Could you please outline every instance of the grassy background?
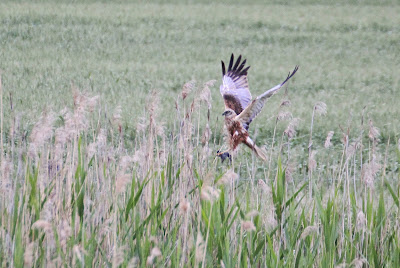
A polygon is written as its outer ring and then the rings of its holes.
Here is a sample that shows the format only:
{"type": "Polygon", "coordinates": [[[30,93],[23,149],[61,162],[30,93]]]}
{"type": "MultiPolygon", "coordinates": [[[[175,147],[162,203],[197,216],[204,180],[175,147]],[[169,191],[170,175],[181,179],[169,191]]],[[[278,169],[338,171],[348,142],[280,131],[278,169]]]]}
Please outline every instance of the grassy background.
{"type": "MultiPolygon", "coordinates": [[[[212,91],[213,100],[212,119],[219,117],[223,107],[219,93],[220,73],[220,59],[227,61],[231,53],[244,55],[252,67],[249,74],[250,88],[254,96],[279,83],[296,64],[300,64],[300,70],[289,86],[289,96],[293,105],[293,116],[301,118],[300,131],[306,133],[310,123],[310,116],[314,102],[323,101],[328,105],[328,116],[317,125],[323,137],[329,130],[339,131],[339,124],[345,125],[349,117],[358,122],[364,107],[381,131],[383,138],[398,134],[400,107],[397,103],[399,95],[400,39],[400,8],[395,1],[383,1],[371,6],[353,1],[351,5],[331,4],[330,0],[319,4],[309,0],[302,4],[281,5],[276,2],[264,5],[257,2],[249,4],[240,0],[235,4],[195,4],[179,0],[175,4],[121,3],[93,3],[89,0],[82,3],[65,4],[61,2],[42,1],[34,3],[8,2],[0,4],[0,33],[1,55],[0,68],[2,72],[6,104],[11,94],[14,109],[33,123],[46,106],[57,110],[71,104],[71,82],[81,89],[101,95],[103,107],[121,106],[126,128],[133,128],[136,124],[138,116],[144,109],[144,100],[150,90],[155,89],[161,91],[163,111],[169,124],[174,120],[169,112],[174,106],[174,100],[185,82],[194,79],[201,83],[213,79],[218,80],[212,91]]],[[[280,97],[274,97],[252,128],[261,127],[260,136],[271,133],[273,125],[265,121],[279,104],[280,97]]],[[[10,104],[4,108],[6,117],[10,112],[10,104]]]]}

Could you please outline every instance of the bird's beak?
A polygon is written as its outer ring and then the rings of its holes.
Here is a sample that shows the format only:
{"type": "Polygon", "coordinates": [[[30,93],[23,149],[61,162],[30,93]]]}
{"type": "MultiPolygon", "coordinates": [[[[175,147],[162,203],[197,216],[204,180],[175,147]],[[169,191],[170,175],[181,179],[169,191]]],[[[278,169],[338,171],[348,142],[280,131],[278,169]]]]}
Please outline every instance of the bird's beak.
{"type": "Polygon", "coordinates": [[[223,114],[222,112],[222,116],[225,116],[226,114],[226,110],[223,114]]]}

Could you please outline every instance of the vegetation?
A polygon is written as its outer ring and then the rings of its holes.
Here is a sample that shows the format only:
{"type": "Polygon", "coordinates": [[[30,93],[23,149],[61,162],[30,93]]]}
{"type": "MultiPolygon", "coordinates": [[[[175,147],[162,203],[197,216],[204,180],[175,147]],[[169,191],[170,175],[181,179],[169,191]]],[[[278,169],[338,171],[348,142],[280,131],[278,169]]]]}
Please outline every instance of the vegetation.
{"type": "Polygon", "coordinates": [[[1,84],[0,266],[21,266],[206,267],[368,267],[400,267],[400,230],[398,222],[400,207],[400,185],[399,108],[394,97],[399,89],[399,5],[389,1],[370,6],[317,4],[306,0],[303,5],[259,4],[191,4],[93,3],[67,4],[43,1],[34,3],[8,2],[0,4],[1,84]],[[252,136],[267,151],[268,163],[262,163],[243,146],[233,157],[233,161],[221,163],[214,153],[225,146],[223,138],[222,102],[219,96],[220,59],[227,59],[232,52],[244,55],[252,67],[249,73],[250,87],[254,95],[280,82],[296,64],[300,64],[299,71],[289,85],[271,99],[251,127],[252,136]]]}

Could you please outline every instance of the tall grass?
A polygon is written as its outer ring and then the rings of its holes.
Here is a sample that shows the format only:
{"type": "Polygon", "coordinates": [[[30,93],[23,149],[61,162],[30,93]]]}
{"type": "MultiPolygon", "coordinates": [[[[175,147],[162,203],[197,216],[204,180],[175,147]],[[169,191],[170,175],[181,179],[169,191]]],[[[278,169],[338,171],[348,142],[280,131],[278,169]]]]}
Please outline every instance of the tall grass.
{"type": "MultiPolygon", "coordinates": [[[[152,92],[147,99],[146,107],[132,140],[128,141],[121,122],[120,107],[110,111],[99,105],[99,99],[73,89],[73,108],[56,112],[46,109],[32,127],[27,129],[15,114],[8,119],[12,129],[1,131],[4,149],[1,160],[0,212],[0,266],[71,266],[144,267],[148,266],[221,267],[306,267],[385,266],[398,267],[400,263],[400,237],[398,221],[400,206],[399,167],[400,149],[380,143],[378,130],[370,117],[368,123],[350,121],[343,128],[342,139],[331,134],[325,146],[314,143],[311,148],[316,154],[309,151],[318,121],[316,117],[309,137],[297,137],[293,128],[293,120],[286,121],[277,115],[276,124],[287,124],[288,130],[275,134],[280,137],[269,149],[270,163],[266,166],[244,149],[235,155],[232,163],[221,164],[214,154],[224,143],[220,137],[223,125],[210,117],[212,81],[197,85],[193,81],[184,85],[181,93],[177,94],[175,104],[169,108],[175,119],[173,124],[164,124],[165,115],[160,113],[158,92],[152,92]],[[350,136],[350,128],[357,129],[358,136],[350,136]]],[[[313,118],[317,108],[313,106],[310,110],[313,118]]]]}

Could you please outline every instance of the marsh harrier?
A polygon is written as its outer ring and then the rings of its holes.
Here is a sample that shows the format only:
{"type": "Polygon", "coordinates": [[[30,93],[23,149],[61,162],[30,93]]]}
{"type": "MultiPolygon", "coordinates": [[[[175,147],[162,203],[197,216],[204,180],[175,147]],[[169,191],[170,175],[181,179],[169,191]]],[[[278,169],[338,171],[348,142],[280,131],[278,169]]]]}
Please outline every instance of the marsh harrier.
{"type": "Polygon", "coordinates": [[[298,69],[297,65],[291,74],[290,72],[285,81],[270,89],[253,100],[248,86],[247,73],[250,67],[251,66],[245,67],[246,60],[241,62],[242,56],[240,55],[234,64],[234,56],[232,53],[227,71],[226,71],[224,62],[222,60],[222,84],[220,87],[220,92],[224,100],[225,106],[225,112],[221,115],[225,116],[225,125],[228,132],[228,138],[229,151],[224,152],[217,152],[217,155],[223,159],[230,157],[229,152],[235,150],[240,143],[243,143],[253,150],[256,155],[263,160],[266,161],[266,157],[264,153],[249,136],[248,129],[251,122],[259,113],[262,109],[267,99],[273,95],[295,74],[298,69]]]}

